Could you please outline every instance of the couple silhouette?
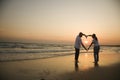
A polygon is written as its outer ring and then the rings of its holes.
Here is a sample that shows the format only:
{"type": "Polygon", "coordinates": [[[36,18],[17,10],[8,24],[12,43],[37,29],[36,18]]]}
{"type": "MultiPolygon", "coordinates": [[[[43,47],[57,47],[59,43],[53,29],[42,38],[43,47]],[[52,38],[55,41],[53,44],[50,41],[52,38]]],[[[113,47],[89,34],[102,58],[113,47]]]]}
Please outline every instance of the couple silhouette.
{"type": "Polygon", "coordinates": [[[81,31],[77,36],[75,42],[74,49],[75,47],[75,63],[78,63],[78,60],[80,52],[81,44],[85,50],[88,51],[89,49],[92,45],[93,43],[94,45],[93,51],[94,53],[94,63],[97,64],[99,60],[99,53],[100,47],[96,34],[89,35],[83,34],[81,31]],[[81,37],[84,36],[87,38],[89,36],[90,36],[92,37],[92,41],[87,50],[87,48],[86,48],[82,42],[82,41],[81,37]]]}

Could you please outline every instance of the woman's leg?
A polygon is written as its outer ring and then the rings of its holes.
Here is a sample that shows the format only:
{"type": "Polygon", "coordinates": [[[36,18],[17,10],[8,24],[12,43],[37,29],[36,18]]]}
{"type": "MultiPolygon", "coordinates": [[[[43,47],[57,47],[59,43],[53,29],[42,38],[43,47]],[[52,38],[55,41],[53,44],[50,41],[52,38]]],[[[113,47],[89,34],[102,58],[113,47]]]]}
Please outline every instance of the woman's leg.
{"type": "Polygon", "coordinates": [[[97,50],[97,57],[96,55],[97,59],[97,63],[99,60],[99,53],[100,47],[98,47],[97,50]]]}
{"type": "Polygon", "coordinates": [[[97,62],[99,61],[99,48],[100,50],[99,46],[95,47],[94,48],[94,61],[97,62]]]}
{"type": "Polygon", "coordinates": [[[94,52],[94,62],[97,62],[97,56],[94,52]]]}

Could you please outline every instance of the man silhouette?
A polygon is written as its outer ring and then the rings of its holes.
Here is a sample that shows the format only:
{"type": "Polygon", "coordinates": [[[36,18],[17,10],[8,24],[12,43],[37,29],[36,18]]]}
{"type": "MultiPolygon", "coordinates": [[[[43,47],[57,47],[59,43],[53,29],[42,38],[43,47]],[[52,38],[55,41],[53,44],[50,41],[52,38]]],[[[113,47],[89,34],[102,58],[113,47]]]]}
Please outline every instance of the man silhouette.
{"type": "Polygon", "coordinates": [[[85,50],[87,50],[83,44],[81,38],[84,34],[85,37],[86,35],[81,32],[80,31],[79,35],[77,35],[75,42],[74,49],[75,47],[75,60],[76,64],[78,61],[80,50],[81,44],[85,50]]]}

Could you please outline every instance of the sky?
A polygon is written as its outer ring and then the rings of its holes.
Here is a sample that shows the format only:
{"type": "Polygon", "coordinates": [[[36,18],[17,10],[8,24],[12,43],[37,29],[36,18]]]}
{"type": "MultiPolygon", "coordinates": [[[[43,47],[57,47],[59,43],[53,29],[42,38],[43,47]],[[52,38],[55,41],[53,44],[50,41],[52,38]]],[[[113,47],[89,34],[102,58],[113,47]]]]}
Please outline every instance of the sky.
{"type": "Polygon", "coordinates": [[[3,41],[12,41],[10,40],[17,41],[21,40],[32,41],[57,41],[74,42],[76,37],[79,33],[80,32],[82,32],[87,35],[95,33],[97,36],[99,40],[100,44],[120,44],[120,2],[119,0],[0,0],[0,40],[3,41]]]}

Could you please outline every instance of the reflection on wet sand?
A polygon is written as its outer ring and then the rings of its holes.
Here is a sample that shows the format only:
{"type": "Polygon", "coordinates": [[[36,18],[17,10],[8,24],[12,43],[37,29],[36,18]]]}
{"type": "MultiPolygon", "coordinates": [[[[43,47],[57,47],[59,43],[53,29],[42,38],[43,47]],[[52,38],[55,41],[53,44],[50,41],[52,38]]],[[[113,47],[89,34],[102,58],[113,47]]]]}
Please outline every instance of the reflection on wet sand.
{"type": "Polygon", "coordinates": [[[94,63],[94,67],[97,68],[99,67],[99,64],[98,63],[94,63]]]}
{"type": "MultiPolygon", "coordinates": [[[[86,64],[83,65],[81,64],[82,67],[79,67],[79,63],[77,61],[76,63],[75,61],[74,66],[76,72],[80,71],[84,71],[88,70],[92,68],[99,68],[99,63],[94,63],[94,65],[92,66],[88,66],[87,64],[85,65],[86,64]]],[[[92,64],[92,63],[91,62],[91,64],[92,64]]]]}
{"type": "Polygon", "coordinates": [[[79,66],[77,62],[75,62],[75,70],[76,72],[79,71],[79,66]]]}

